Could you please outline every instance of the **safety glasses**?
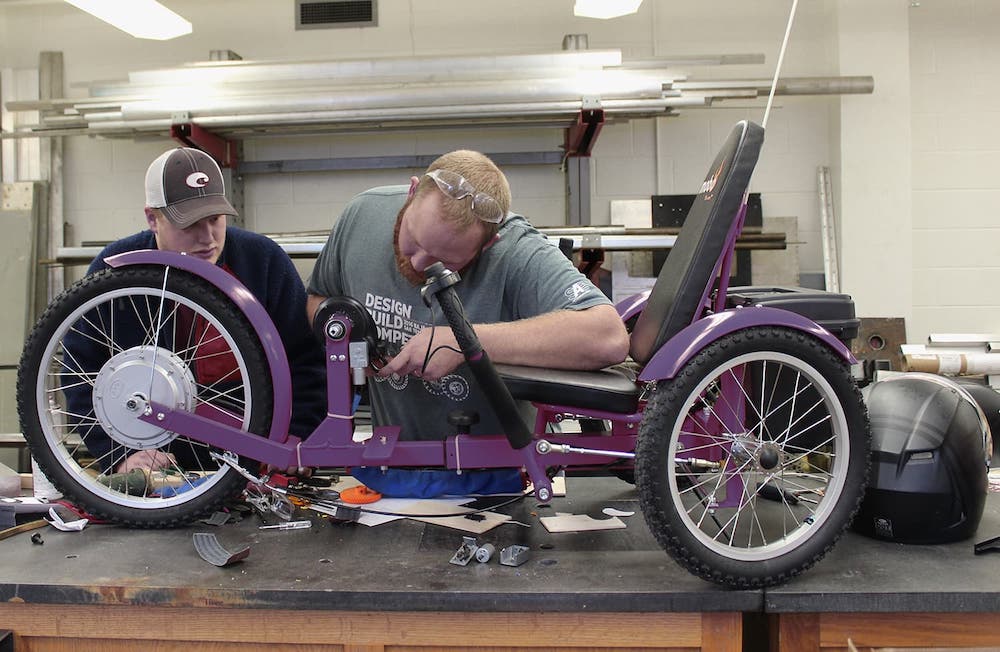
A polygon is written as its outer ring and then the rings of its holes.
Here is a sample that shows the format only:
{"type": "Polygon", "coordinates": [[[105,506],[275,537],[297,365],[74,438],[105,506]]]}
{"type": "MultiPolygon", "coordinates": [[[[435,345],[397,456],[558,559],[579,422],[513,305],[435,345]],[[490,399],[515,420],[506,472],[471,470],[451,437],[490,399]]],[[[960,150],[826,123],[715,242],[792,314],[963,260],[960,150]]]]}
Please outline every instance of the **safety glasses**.
{"type": "Polygon", "coordinates": [[[424,174],[435,181],[440,190],[452,199],[461,200],[467,197],[471,197],[471,211],[478,218],[489,223],[498,224],[503,220],[504,214],[498,202],[489,194],[477,191],[471,183],[458,173],[444,169],[436,169],[424,174]]]}

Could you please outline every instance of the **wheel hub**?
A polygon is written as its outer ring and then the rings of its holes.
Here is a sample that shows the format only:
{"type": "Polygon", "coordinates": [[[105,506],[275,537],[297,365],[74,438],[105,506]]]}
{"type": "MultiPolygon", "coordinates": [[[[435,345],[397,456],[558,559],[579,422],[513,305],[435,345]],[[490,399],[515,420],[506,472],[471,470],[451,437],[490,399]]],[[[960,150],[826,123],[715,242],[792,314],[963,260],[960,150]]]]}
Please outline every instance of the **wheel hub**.
{"type": "Polygon", "coordinates": [[[781,458],[781,451],[774,443],[766,443],[758,450],[757,460],[760,467],[765,470],[771,470],[779,465],[781,458]]]}
{"type": "Polygon", "coordinates": [[[761,469],[767,471],[775,469],[782,462],[782,449],[773,442],[762,442],[750,435],[735,436],[731,446],[731,454],[738,463],[754,462],[761,469]]]}
{"type": "Polygon", "coordinates": [[[128,447],[141,450],[161,447],[171,441],[178,435],[157,425],[140,420],[150,401],[189,412],[193,411],[197,389],[194,378],[188,366],[174,353],[161,347],[138,346],[119,353],[106,362],[97,376],[93,393],[93,404],[96,417],[106,433],[115,441],[128,447]]]}

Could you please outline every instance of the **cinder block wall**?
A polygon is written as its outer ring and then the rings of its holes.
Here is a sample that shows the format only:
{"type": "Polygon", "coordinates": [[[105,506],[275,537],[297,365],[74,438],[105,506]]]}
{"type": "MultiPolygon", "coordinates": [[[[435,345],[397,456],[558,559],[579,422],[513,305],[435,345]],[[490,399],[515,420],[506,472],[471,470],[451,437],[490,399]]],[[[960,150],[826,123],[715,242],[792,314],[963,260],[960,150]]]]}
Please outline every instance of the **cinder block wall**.
{"type": "Polygon", "coordinates": [[[932,332],[1000,332],[1000,217],[996,214],[1000,201],[1000,176],[996,167],[1000,146],[1000,88],[997,83],[997,70],[1000,65],[1000,45],[996,37],[1000,23],[1000,4],[986,0],[955,2],[924,1],[910,13],[910,46],[912,102],[912,150],[913,318],[909,330],[914,336],[932,332]]]}
{"type": "MultiPolygon", "coordinates": [[[[734,0],[710,3],[647,1],[636,16],[606,21],[574,18],[571,2],[535,2],[530,0],[478,5],[470,18],[470,4],[457,0],[429,3],[380,0],[378,28],[294,31],[292,3],[222,0],[211,3],[177,0],[171,6],[194,22],[194,34],[164,43],[136,41],[62,3],[0,7],[3,66],[36,67],[38,51],[52,49],[64,52],[68,94],[82,94],[83,82],[125,77],[130,70],[173,66],[205,59],[211,49],[228,48],[251,60],[558,51],[567,33],[587,33],[591,49],[620,48],[628,59],[675,54],[764,53],[765,65],[690,68],[677,73],[701,77],[770,78],[784,28],[787,8],[783,2],[748,4],[734,0]],[[91,45],[96,38],[102,43],[99,54],[91,45]]],[[[693,109],[675,117],[606,125],[597,142],[593,159],[592,223],[607,224],[611,200],[643,198],[655,194],[696,191],[718,146],[738,118],[761,119],[761,107],[741,101],[726,109],[693,109]]],[[[69,244],[110,239],[142,228],[142,172],[149,161],[173,143],[167,140],[126,141],[73,137],[66,142],[66,216],[69,244]]],[[[425,131],[394,134],[268,138],[244,140],[244,158],[258,160],[439,153],[460,146],[491,152],[558,150],[563,140],[561,129],[496,129],[425,131]]],[[[755,190],[767,193],[765,212],[799,216],[806,235],[816,235],[817,206],[805,199],[814,192],[811,169],[828,158],[828,98],[784,98],[774,113],[767,148],[775,157],[762,168],[755,190]],[[797,172],[795,181],[780,171],[783,167],[797,172]],[[805,137],[789,142],[788,129],[805,137]]],[[[353,194],[374,184],[404,182],[415,170],[249,175],[245,179],[246,226],[263,232],[327,229],[353,194]]],[[[539,225],[563,225],[566,215],[565,176],[558,166],[509,167],[516,207],[539,225]]],[[[826,20],[831,3],[804,3],[785,67],[789,75],[835,74],[826,20]]],[[[822,269],[814,242],[802,249],[802,268],[815,272],[822,269]]]]}
{"type": "MultiPolygon", "coordinates": [[[[997,266],[992,248],[998,226],[990,212],[999,184],[990,164],[998,141],[995,118],[998,7],[991,0],[930,0],[901,4],[896,0],[820,0],[801,4],[786,59],[785,75],[877,74],[875,96],[778,98],[753,190],[763,194],[765,215],[799,217],[801,270],[809,275],[823,270],[815,167],[828,164],[834,174],[835,206],[841,229],[842,289],[854,295],[863,316],[905,316],[912,341],[940,331],[1000,330],[1000,301],[990,287],[997,266]]],[[[567,33],[587,33],[591,48],[621,48],[627,57],[715,53],[765,53],[765,65],[691,69],[692,76],[770,78],[790,3],[780,0],[748,3],[741,0],[646,0],[637,16],[605,21],[573,18],[571,0],[511,0],[501,3],[379,1],[379,28],[294,31],[292,3],[263,0],[174,0],[170,5],[195,23],[194,34],[163,43],[137,41],[60,2],[0,4],[0,68],[36,68],[40,50],[63,51],[68,95],[83,95],[85,82],[125,77],[130,70],[170,67],[205,59],[213,49],[230,49],[255,60],[555,51],[567,33]]],[[[760,102],[738,101],[707,109],[686,109],[680,116],[606,125],[593,152],[592,221],[608,222],[610,201],[695,191],[716,148],[737,118],[760,119],[760,102]]],[[[172,143],[165,140],[106,140],[75,136],[66,140],[66,218],[69,244],[115,238],[142,228],[142,172],[149,161],[172,143]]],[[[247,160],[438,153],[458,146],[493,151],[553,150],[562,142],[558,129],[477,130],[253,139],[244,143],[247,160]]],[[[247,176],[245,224],[259,231],[327,230],[353,193],[375,184],[404,181],[414,170],[247,176]]],[[[556,165],[509,168],[517,207],[540,225],[562,225],[565,214],[565,177],[556,165]]]]}

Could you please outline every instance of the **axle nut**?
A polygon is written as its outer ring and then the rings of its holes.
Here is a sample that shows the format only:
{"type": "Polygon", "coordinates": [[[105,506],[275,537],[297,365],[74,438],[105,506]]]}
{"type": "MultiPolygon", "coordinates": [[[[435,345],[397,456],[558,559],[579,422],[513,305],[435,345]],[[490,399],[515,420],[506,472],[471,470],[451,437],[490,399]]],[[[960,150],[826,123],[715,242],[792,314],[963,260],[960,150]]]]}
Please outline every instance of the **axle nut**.
{"type": "Polygon", "coordinates": [[[327,336],[333,340],[338,340],[344,337],[346,330],[345,325],[339,321],[332,320],[327,325],[327,336]]]}

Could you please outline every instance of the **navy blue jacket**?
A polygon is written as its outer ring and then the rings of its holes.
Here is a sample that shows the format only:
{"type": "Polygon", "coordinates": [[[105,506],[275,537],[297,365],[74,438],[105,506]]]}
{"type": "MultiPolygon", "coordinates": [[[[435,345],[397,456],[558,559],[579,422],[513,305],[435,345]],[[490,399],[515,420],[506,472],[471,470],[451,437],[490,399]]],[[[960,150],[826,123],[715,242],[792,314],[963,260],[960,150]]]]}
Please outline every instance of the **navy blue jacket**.
{"type": "MultiPolygon", "coordinates": [[[[282,341],[290,365],[293,405],[289,433],[304,437],[309,435],[326,415],[326,376],[323,350],[312,334],[306,314],[306,292],[298,273],[288,256],[275,242],[264,236],[230,226],[226,230],[225,246],[217,264],[239,279],[261,303],[273,321],[282,341]]],[[[131,251],[157,248],[154,234],[148,230],[119,240],[105,247],[88,268],[88,274],[109,268],[104,258],[131,251]]]]}

